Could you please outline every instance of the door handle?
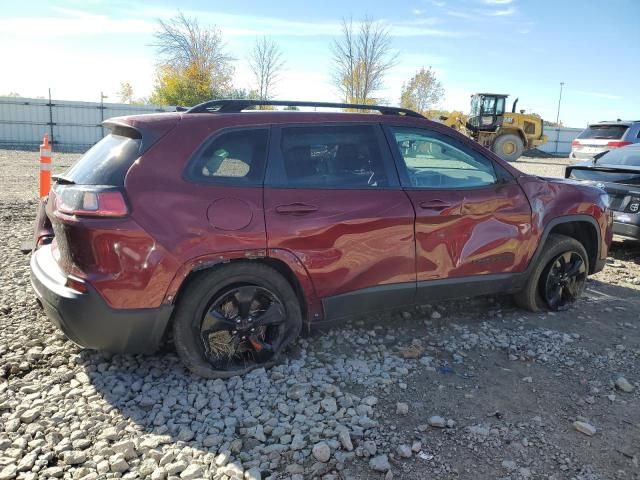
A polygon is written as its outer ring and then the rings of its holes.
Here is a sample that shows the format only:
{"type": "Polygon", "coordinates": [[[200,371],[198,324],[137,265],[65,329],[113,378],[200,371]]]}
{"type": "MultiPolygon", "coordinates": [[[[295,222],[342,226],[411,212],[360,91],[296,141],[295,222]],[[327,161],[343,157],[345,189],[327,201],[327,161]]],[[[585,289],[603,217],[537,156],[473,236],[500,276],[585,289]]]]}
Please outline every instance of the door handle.
{"type": "Polygon", "coordinates": [[[436,199],[434,200],[421,202],[419,205],[422,209],[438,210],[442,210],[448,208],[452,206],[452,204],[442,200],[436,199]]]}
{"type": "Polygon", "coordinates": [[[276,212],[280,214],[287,215],[305,215],[316,211],[319,209],[316,206],[302,203],[295,203],[291,204],[285,205],[280,205],[275,208],[276,212]]]}

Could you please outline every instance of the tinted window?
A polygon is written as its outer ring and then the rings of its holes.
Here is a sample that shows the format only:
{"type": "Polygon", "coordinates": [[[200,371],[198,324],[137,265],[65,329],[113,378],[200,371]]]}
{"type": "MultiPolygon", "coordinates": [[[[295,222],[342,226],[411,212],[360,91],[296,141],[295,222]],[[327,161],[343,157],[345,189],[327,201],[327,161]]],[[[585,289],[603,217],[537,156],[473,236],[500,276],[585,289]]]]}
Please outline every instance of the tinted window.
{"type": "Polygon", "coordinates": [[[625,125],[592,125],[579,134],[577,138],[580,139],[620,139],[629,128],[625,125]]]}
{"type": "Polygon", "coordinates": [[[409,181],[409,186],[421,188],[436,189],[465,188],[479,187],[493,184],[497,182],[496,174],[491,161],[462,146],[452,139],[434,132],[396,127],[391,129],[405,164],[409,181]]]}
{"type": "Polygon", "coordinates": [[[188,168],[188,177],[195,180],[210,182],[249,185],[260,185],[263,181],[268,135],[268,129],[241,129],[220,134],[211,139],[197,151],[188,168]]]}
{"type": "Polygon", "coordinates": [[[78,184],[97,185],[109,185],[120,186],[124,185],[124,179],[128,170],[139,155],[141,139],[119,135],[109,134],[97,143],[80,158],[62,177],[78,184]]]}
{"type": "Polygon", "coordinates": [[[628,148],[623,148],[613,149],[597,159],[597,164],[600,165],[634,166],[640,167],[640,148],[634,147],[628,148]]]}
{"type": "Polygon", "coordinates": [[[390,186],[384,166],[383,159],[374,127],[369,125],[347,126],[326,126],[288,127],[282,128],[280,148],[282,161],[281,181],[276,182],[288,186],[294,186],[334,188],[372,188],[390,186]]]}

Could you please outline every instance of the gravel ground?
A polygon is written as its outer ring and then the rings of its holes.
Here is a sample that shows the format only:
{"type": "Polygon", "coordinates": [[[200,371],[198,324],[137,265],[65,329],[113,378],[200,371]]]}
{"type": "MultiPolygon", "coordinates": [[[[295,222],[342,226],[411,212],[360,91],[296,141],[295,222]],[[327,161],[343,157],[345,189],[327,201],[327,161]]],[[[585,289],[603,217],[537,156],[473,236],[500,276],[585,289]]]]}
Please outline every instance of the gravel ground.
{"type": "MultiPolygon", "coordinates": [[[[268,371],[258,370],[242,378],[215,381],[196,378],[184,370],[170,345],[155,356],[115,356],[78,349],[53,327],[35,305],[28,278],[28,257],[19,253],[20,242],[29,237],[35,207],[37,154],[0,149],[0,480],[53,478],[250,479],[348,479],[638,479],[640,451],[640,245],[628,242],[615,244],[608,267],[590,281],[586,298],[570,311],[556,314],[532,314],[516,309],[508,298],[492,297],[427,305],[405,311],[358,319],[325,331],[316,331],[300,340],[285,363],[268,371]]],[[[564,159],[521,159],[515,166],[539,175],[562,175],[564,159]]],[[[64,170],[78,155],[54,154],[55,170],[64,170]]]]}

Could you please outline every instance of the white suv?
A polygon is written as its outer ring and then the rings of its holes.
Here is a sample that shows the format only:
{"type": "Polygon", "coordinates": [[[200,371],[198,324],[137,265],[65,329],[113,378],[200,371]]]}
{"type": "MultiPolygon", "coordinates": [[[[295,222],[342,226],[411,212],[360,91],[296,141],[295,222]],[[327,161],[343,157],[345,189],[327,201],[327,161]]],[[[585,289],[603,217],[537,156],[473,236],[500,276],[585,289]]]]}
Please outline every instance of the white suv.
{"type": "Polygon", "coordinates": [[[580,160],[591,159],[596,155],[603,152],[635,143],[640,143],[640,121],[627,121],[618,120],[607,122],[601,122],[589,125],[572,143],[572,147],[570,158],[580,160]]]}

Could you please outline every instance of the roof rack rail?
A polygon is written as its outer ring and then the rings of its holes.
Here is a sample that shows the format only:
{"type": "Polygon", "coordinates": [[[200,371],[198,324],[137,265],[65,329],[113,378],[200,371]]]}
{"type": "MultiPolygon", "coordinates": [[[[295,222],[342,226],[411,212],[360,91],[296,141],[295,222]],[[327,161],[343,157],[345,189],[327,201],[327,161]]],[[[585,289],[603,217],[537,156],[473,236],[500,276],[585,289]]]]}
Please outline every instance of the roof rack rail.
{"type": "Polygon", "coordinates": [[[384,115],[404,115],[413,117],[424,118],[421,114],[409,109],[378,105],[351,104],[345,103],[320,102],[298,101],[262,100],[234,99],[225,99],[223,100],[213,100],[199,104],[188,109],[185,113],[238,113],[251,107],[264,106],[285,106],[308,107],[338,108],[377,111],[384,115]]]}

